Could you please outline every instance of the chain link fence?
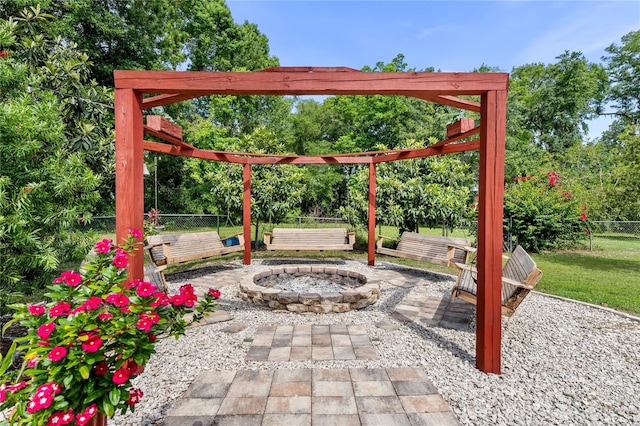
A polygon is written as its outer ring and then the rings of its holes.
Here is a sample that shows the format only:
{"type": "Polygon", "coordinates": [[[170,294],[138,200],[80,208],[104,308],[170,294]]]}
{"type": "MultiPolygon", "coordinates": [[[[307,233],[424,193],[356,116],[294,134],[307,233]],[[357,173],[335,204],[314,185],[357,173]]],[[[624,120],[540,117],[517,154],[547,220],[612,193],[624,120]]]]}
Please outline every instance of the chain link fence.
{"type": "Polygon", "coordinates": [[[628,239],[640,238],[640,221],[592,221],[592,233],[598,236],[612,236],[620,238],[630,238],[628,239]]]}
{"type": "MultiPolygon", "coordinates": [[[[220,228],[235,227],[242,227],[242,222],[235,222],[230,218],[223,215],[201,214],[159,214],[157,221],[157,226],[164,232],[176,232],[183,231],[196,232],[200,230],[210,230],[214,229],[220,232],[220,228]]],[[[305,228],[322,227],[335,227],[348,225],[340,218],[316,217],[289,217],[276,224],[279,226],[305,228]]],[[[116,233],[115,216],[94,216],[90,223],[83,223],[81,229],[97,231],[103,233],[116,233]]],[[[276,226],[275,224],[260,224],[261,228],[276,226]]],[[[145,213],[145,221],[149,218],[145,213]]]]}
{"type": "MultiPolygon", "coordinates": [[[[193,232],[216,229],[220,234],[220,228],[241,227],[243,223],[236,223],[228,217],[223,215],[199,214],[161,214],[158,218],[158,226],[162,232],[168,232],[172,233],[184,231],[193,232]]],[[[636,240],[640,251],[640,221],[591,221],[590,247],[599,246],[605,249],[610,246],[601,243],[617,240],[635,245],[636,240]]],[[[349,226],[340,218],[318,217],[289,217],[277,224],[271,224],[267,223],[261,224],[261,229],[269,231],[275,226],[306,228],[323,227],[334,227],[349,226]]],[[[115,216],[94,216],[90,224],[82,224],[82,229],[91,230],[103,233],[115,233],[115,216]]],[[[510,235],[504,235],[504,250],[511,252],[518,242],[510,235]]],[[[474,235],[478,223],[474,222],[466,226],[460,225],[459,229],[467,235],[474,235]]]]}

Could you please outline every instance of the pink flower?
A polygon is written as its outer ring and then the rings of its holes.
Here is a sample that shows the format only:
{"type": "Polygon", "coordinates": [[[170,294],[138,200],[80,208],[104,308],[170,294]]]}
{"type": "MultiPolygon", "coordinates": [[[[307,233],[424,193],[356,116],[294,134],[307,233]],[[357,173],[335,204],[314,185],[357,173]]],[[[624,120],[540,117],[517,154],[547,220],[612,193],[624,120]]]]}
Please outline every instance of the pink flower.
{"type": "Polygon", "coordinates": [[[27,413],[33,413],[45,408],[49,407],[54,398],[54,394],[48,394],[41,397],[36,398],[32,397],[27,405],[27,413]]]}
{"type": "Polygon", "coordinates": [[[211,288],[212,289],[209,289],[207,294],[214,298],[215,299],[219,298],[221,294],[219,290],[211,288]]]}
{"type": "Polygon", "coordinates": [[[70,308],[71,308],[69,303],[62,301],[50,308],[49,312],[49,316],[52,317],[63,316],[70,312],[70,308]]]}
{"type": "Polygon", "coordinates": [[[141,297],[147,297],[152,296],[157,289],[157,287],[151,283],[150,282],[142,281],[138,286],[136,290],[136,293],[141,297]]]}
{"type": "Polygon", "coordinates": [[[95,334],[96,335],[90,335],[88,339],[89,340],[84,341],[81,346],[84,351],[88,353],[92,353],[97,351],[98,350],[99,350],[102,345],[103,341],[99,335],[95,334]]]}
{"type": "Polygon", "coordinates": [[[94,250],[98,253],[107,253],[109,252],[111,248],[112,240],[110,239],[104,239],[101,241],[97,242],[94,248],[94,250]]]}
{"type": "Polygon", "coordinates": [[[137,239],[142,238],[143,236],[142,232],[138,229],[132,228],[133,229],[129,229],[129,234],[133,237],[137,239]]]}
{"type": "Polygon", "coordinates": [[[14,393],[14,392],[23,388],[26,387],[27,383],[23,381],[22,382],[12,385],[8,385],[4,383],[0,385],[0,403],[4,402],[6,399],[8,391],[9,392],[14,393]]]}
{"type": "Polygon", "coordinates": [[[165,306],[169,304],[170,302],[168,296],[163,292],[157,292],[153,294],[153,297],[155,297],[158,299],[155,301],[150,303],[149,306],[152,307],[165,306]]]}
{"type": "Polygon", "coordinates": [[[159,322],[160,318],[160,316],[158,313],[154,312],[148,312],[145,314],[154,324],[159,322]]]}
{"type": "Polygon", "coordinates": [[[27,386],[27,382],[23,381],[16,384],[7,386],[7,391],[12,392],[12,393],[23,388],[27,386]]]}
{"type": "Polygon", "coordinates": [[[34,315],[39,316],[45,313],[46,311],[47,310],[43,307],[45,306],[37,305],[28,305],[28,309],[31,314],[34,315]]]}
{"type": "Polygon", "coordinates": [[[126,284],[127,288],[137,288],[142,282],[142,280],[138,279],[136,279],[126,284]]]}
{"type": "Polygon", "coordinates": [[[64,425],[68,424],[73,420],[74,416],[71,408],[65,412],[59,411],[61,412],[56,412],[51,416],[49,417],[48,422],[45,426],[53,426],[64,425]]]}
{"type": "Polygon", "coordinates": [[[52,332],[53,332],[55,328],[55,324],[53,322],[49,322],[49,323],[42,324],[38,329],[37,333],[38,337],[39,337],[44,340],[47,340],[52,332]]]}
{"type": "Polygon", "coordinates": [[[136,376],[138,373],[138,369],[139,367],[137,363],[131,359],[127,361],[127,369],[130,375],[132,376],[136,376]]]}
{"type": "Polygon", "coordinates": [[[27,405],[27,412],[31,413],[36,412],[42,409],[47,408],[50,406],[54,398],[55,394],[60,393],[61,389],[57,383],[53,382],[50,382],[45,384],[41,385],[37,388],[35,393],[31,395],[29,402],[27,405]]]}
{"type": "Polygon", "coordinates": [[[106,302],[114,305],[119,307],[123,307],[128,305],[129,303],[129,298],[125,295],[121,293],[110,293],[105,299],[106,302]]]}
{"type": "Polygon", "coordinates": [[[121,269],[126,267],[128,263],[127,257],[124,255],[116,255],[113,260],[113,263],[116,267],[121,269]]]}
{"type": "Polygon", "coordinates": [[[88,307],[92,310],[97,309],[102,303],[102,298],[97,296],[92,296],[84,303],[86,303],[88,307]]]}
{"type": "Polygon", "coordinates": [[[34,357],[34,358],[29,359],[28,364],[27,363],[28,368],[34,368],[38,363],[38,357],[34,357]]]}
{"type": "Polygon", "coordinates": [[[180,294],[186,295],[187,294],[194,294],[194,289],[192,285],[190,284],[186,284],[182,286],[181,286],[179,290],[180,294]]]}
{"type": "Polygon", "coordinates": [[[584,212],[580,214],[580,220],[586,221],[588,219],[586,213],[584,213],[584,212]]]}
{"type": "Polygon", "coordinates": [[[155,334],[151,333],[149,333],[148,336],[149,341],[151,342],[155,342],[157,338],[155,334]]]}
{"type": "Polygon", "coordinates": [[[175,306],[181,306],[183,303],[184,305],[184,296],[182,295],[174,295],[170,297],[170,299],[171,303],[175,306]]]}
{"type": "Polygon", "coordinates": [[[66,348],[62,346],[56,346],[49,352],[48,357],[50,359],[54,362],[56,362],[62,359],[66,356],[67,352],[66,348]]]}
{"type": "Polygon", "coordinates": [[[187,307],[193,307],[195,303],[197,300],[197,296],[194,294],[187,294],[183,296],[184,298],[184,305],[187,307]]]}
{"type": "Polygon", "coordinates": [[[560,175],[554,171],[551,171],[546,174],[548,178],[549,184],[552,188],[553,187],[557,185],[557,179],[561,177],[561,175],[560,175]]]}
{"type": "Polygon", "coordinates": [[[137,388],[131,388],[129,391],[129,399],[127,400],[127,404],[132,406],[138,403],[144,395],[141,389],[137,388]]]}
{"type": "Polygon", "coordinates": [[[60,278],[62,278],[63,282],[71,286],[77,286],[82,280],[82,276],[71,269],[70,271],[66,271],[61,274],[60,278]]]}
{"type": "Polygon", "coordinates": [[[98,375],[105,375],[108,371],[108,366],[106,362],[105,361],[101,361],[97,363],[96,363],[94,369],[95,367],[95,374],[98,375]]]}
{"type": "Polygon", "coordinates": [[[125,383],[129,378],[129,371],[125,368],[121,368],[115,371],[112,379],[113,383],[117,384],[118,385],[125,383]]]}
{"type": "Polygon", "coordinates": [[[114,316],[111,313],[107,312],[103,312],[98,315],[98,319],[105,321],[110,319],[114,316]]]}
{"type": "Polygon", "coordinates": [[[138,329],[146,332],[150,331],[150,330],[153,325],[153,323],[146,315],[142,314],[136,323],[136,328],[139,328],[138,329]]]}
{"type": "Polygon", "coordinates": [[[94,417],[97,412],[97,404],[93,403],[83,412],[76,415],[76,417],[75,424],[79,426],[84,426],[94,417]]]}

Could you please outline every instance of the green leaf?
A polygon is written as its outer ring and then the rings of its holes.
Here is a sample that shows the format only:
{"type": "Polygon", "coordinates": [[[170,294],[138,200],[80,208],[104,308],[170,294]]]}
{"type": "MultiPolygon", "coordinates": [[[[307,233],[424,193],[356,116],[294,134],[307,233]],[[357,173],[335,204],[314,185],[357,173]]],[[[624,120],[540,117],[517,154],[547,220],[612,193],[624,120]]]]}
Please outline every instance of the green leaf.
{"type": "Polygon", "coordinates": [[[109,400],[110,402],[114,407],[117,406],[120,401],[120,392],[119,388],[115,387],[117,388],[112,388],[109,393],[109,400]]]}
{"type": "Polygon", "coordinates": [[[90,375],[90,368],[88,365],[84,364],[79,367],[79,371],[83,379],[88,379],[90,375]]]}
{"type": "Polygon", "coordinates": [[[106,399],[108,398],[104,398],[101,402],[102,410],[108,417],[112,417],[115,413],[115,407],[106,399]]]}

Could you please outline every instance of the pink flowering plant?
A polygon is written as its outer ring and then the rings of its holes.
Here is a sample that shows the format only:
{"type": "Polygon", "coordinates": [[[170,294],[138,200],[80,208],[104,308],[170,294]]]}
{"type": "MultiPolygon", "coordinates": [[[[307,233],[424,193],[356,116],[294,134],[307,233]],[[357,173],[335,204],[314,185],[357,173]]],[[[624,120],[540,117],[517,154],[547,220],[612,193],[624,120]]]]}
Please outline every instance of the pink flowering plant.
{"type": "Polygon", "coordinates": [[[27,336],[16,338],[10,352],[0,366],[0,410],[11,413],[5,419],[0,418],[0,425],[86,425],[99,411],[110,418],[117,412],[133,411],[144,393],[132,385],[132,380],[155,352],[155,346],[159,338],[173,336],[177,339],[191,322],[198,321],[214,309],[220,291],[211,288],[201,299],[197,297],[191,284],[182,285],[178,294],[169,295],[149,282],[128,279],[126,268],[130,258],[141,243],[142,233],[132,229],[124,244],[116,247],[111,240],[105,239],[95,244],[94,253],[79,270],[63,272],[48,288],[48,303],[11,305],[16,311],[10,324],[16,322],[28,328],[27,336]],[[22,368],[7,372],[14,351],[23,358],[22,368]]]}
{"type": "Polygon", "coordinates": [[[535,176],[517,176],[505,186],[504,203],[504,230],[517,237],[517,242],[527,250],[538,252],[549,249],[566,248],[576,247],[585,240],[589,232],[589,223],[587,215],[587,209],[564,185],[564,177],[554,171],[540,172],[535,176]]]}

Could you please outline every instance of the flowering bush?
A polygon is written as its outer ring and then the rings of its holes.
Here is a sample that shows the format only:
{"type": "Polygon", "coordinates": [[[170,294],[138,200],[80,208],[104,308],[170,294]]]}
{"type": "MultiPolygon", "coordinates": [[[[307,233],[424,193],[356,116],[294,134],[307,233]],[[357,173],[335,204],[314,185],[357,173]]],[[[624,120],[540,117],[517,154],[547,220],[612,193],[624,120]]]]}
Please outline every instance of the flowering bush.
{"type": "Polygon", "coordinates": [[[504,205],[504,229],[517,238],[517,242],[527,250],[534,251],[539,251],[552,248],[565,248],[574,246],[588,235],[589,224],[586,212],[586,206],[581,206],[576,198],[569,192],[562,188],[562,176],[553,170],[545,175],[515,177],[512,184],[508,184],[505,188],[504,205]]]}
{"type": "Polygon", "coordinates": [[[147,282],[139,280],[127,281],[126,269],[129,259],[143,235],[137,230],[132,230],[126,242],[117,248],[108,238],[98,242],[94,248],[95,255],[77,271],[64,271],[48,288],[49,303],[30,305],[19,304],[11,306],[16,310],[12,322],[18,321],[28,328],[28,335],[15,340],[12,350],[0,367],[0,410],[13,409],[8,419],[0,420],[0,424],[59,425],[71,424],[84,425],[99,411],[111,418],[118,410],[121,414],[133,409],[143,395],[141,390],[133,387],[131,381],[154,353],[158,338],[184,335],[187,324],[201,319],[215,307],[215,300],[220,294],[218,290],[212,289],[199,301],[190,283],[182,286],[178,294],[169,295],[147,282]],[[13,350],[17,350],[23,356],[24,362],[20,370],[6,373],[13,350]]]}

